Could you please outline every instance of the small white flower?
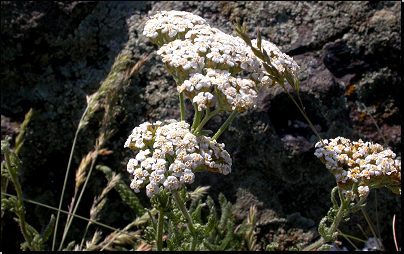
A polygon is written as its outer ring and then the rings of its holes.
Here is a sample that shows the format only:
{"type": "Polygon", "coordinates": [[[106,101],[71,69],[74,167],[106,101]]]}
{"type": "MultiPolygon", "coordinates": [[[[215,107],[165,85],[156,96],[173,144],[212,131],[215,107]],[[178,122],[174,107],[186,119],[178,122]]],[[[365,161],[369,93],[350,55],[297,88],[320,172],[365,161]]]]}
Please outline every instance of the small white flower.
{"type": "Polygon", "coordinates": [[[145,160],[140,163],[142,164],[140,164],[143,169],[147,170],[151,170],[154,163],[155,163],[156,159],[155,159],[151,157],[150,157],[145,160]]]}
{"type": "Polygon", "coordinates": [[[140,192],[139,188],[140,189],[143,183],[143,181],[141,180],[132,179],[130,186],[134,191],[135,193],[139,193],[140,192]]]}
{"type": "Polygon", "coordinates": [[[349,190],[350,191],[343,191],[344,194],[347,199],[349,199],[347,198],[351,199],[352,202],[354,199],[354,195],[353,191],[349,190]]]}
{"type": "Polygon", "coordinates": [[[174,150],[172,142],[165,142],[162,146],[161,148],[162,152],[162,153],[172,155],[174,154],[174,150]]]}
{"type": "Polygon", "coordinates": [[[224,175],[228,175],[227,174],[231,173],[231,165],[222,164],[218,164],[217,167],[220,170],[218,171],[224,175]]]}
{"type": "Polygon", "coordinates": [[[156,159],[156,160],[160,159],[164,159],[165,157],[165,152],[163,152],[163,151],[159,149],[155,149],[153,152],[153,153],[152,157],[156,159]]]}
{"type": "Polygon", "coordinates": [[[172,172],[174,176],[178,176],[182,174],[182,173],[185,168],[185,167],[184,163],[178,160],[175,161],[175,162],[170,165],[169,170],[170,171],[172,172]]]}
{"type": "Polygon", "coordinates": [[[166,161],[163,159],[157,159],[157,160],[152,166],[152,170],[156,171],[159,174],[164,174],[166,171],[166,161]]]}
{"type": "Polygon", "coordinates": [[[369,193],[369,187],[367,186],[359,186],[358,189],[359,197],[363,197],[364,196],[366,197],[369,193]]]}
{"type": "Polygon", "coordinates": [[[139,153],[137,154],[135,158],[140,162],[144,161],[150,153],[150,150],[148,149],[143,151],[139,151],[139,153]]]}
{"type": "Polygon", "coordinates": [[[128,162],[127,166],[127,170],[130,174],[134,174],[133,173],[135,169],[135,167],[139,166],[138,165],[138,161],[135,159],[131,158],[128,162]]]}
{"type": "Polygon", "coordinates": [[[156,194],[158,194],[160,190],[157,183],[155,182],[150,182],[146,187],[146,195],[151,198],[152,197],[156,194]]]}
{"type": "Polygon", "coordinates": [[[161,174],[155,171],[154,171],[150,174],[150,177],[149,178],[150,182],[160,183],[160,184],[164,182],[165,178],[164,174],[161,174]]]}
{"type": "Polygon", "coordinates": [[[167,189],[174,190],[179,188],[180,187],[180,183],[176,177],[174,176],[168,176],[164,183],[164,187],[167,189]]]}
{"type": "Polygon", "coordinates": [[[146,170],[142,170],[142,168],[137,168],[133,173],[135,179],[141,180],[144,181],[146,180],[146,178],[149,174],[146,170]]]}
{"type": "Polygon", "coordinates": [[[137,141],[136,139],[135,147],[139,149],[143,149],[141,148],[145,147],[145,144],[142,139],[138,139],[137,141]]]}
{"type": "Polygon", "coordinates": [[[180,177],[180,181],[181,183],[185,183],[190,184],[194,182],[195,176],[190,169],[186,169],[185,171],[184,169],[184,174],[180,177]]]}

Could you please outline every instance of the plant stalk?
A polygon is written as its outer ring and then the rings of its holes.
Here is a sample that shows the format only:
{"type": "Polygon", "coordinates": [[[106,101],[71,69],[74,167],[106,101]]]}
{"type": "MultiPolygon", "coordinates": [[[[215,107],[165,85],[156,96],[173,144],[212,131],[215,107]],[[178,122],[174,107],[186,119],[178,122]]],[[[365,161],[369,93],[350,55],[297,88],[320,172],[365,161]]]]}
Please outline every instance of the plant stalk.
{"type": "MultiPolygon", "coordinates": [[[[95,158],[92,159],[92,161],[88,175],[83,186],[76,204],[74,209],[73,211],[73,215],[75,214],[82,197],[85,189],[89,180],[91,174],[95,163],[96,158],[98,154],[98,144],[96,144],[95,154],[95,158]]],[[[71,224],[74,217],[70,217],[72,218],[67,222],[66,228],[63,234],[61,243],[59,248],[59,252],[60,251],[62,247],[67,233],[69,229],[71,224]]]]}
{"type": "Polygon", "coordinates": [[[223,132],[235,117],[237,115],[238,111],[233,111],[233,112],[228,118],[226,121],[220,128],[212,138],[212,140],[216,140],[223,132]]]}
{"type": "Polygon", "coordinates": [[[197,241],[197,237],[196,233],[191,217],[188,212],[185,206],[183,201],[179,195],[178,191],[175,191],[173,194],[175,200],[177,204],[185,218],[187,222],[188,228],[190,232],[193,237],[191,248],[190,250],[193,251],[195,248],[197,241]]]}
{"type": "Polygon", "coordinates": [[[199,132],[210,118],[211,118],[222,111],[220,110],[222,109],[218,108],[212,112],[209,112],[208,108],[207,111],[205,115],[205,116],[196,129],[195,132],[199,132]]]}
{"type": "Polygon", "coordinates": [[[319,134],[318,133],[309,119],[305,113],[298,104],[289,92],[282,86],[285,91],[286,91],[288,95],[292,100],[295,104],[301,113],[309,124],[311,128],[320,141],[323,143],[323,141],[319,134]]]}
{"type": "MultiPolygon", "coordinates": [[[[113,231],[117,231],[117,232],[131,236],[131,235],[127,233],[122,230],[117,229],[102,223],[95,221],[93,221],[87,218],[83,217],[79,215],[73,214],[67,211],[63,210],[58,210],[58,208],[50,206],[45,204],[39,203],[35,201],[29,200],[22,198],[23,201],[30,203],[47,208],[52,210],[59,211],[62,213],[76,217],[85,221],[90,222],[99,226],[100,226],[104,227],[113,231]]],[[[11,197],[15,197],[17,196],[6,193],[1,193],[4,195],[11,197]]],[[[147,242],[142,238],[138,237],[137,240],[139,240],[143,242],[147,242]]]]}
{"type": "Polygon", "coordinates": [[[195,102],[193,105],[195,110],[193,122],[191,128],[191,133],[194,133],[195,131],[196,126],[198,126],[201,120],[203,113],[203,111],[199,111],[198,108],[197,104],[195,102]]]}
{"type": "MultiPolygon", "coordinates": [[[[58,209],[54,231],[52,246],[52,251],[54,251],[56,239],[58,225],[60,214],[61,209],[63,201],[63,197],[64,195],[67,182],[68,175],[70,170],[71,163],[73,154],[77,139],[79,133],[81,129],[79,126],[76,131],[72,146],[72,148],[70,154],[67,168],[66,172],[63,186],[60,200],[58,209]]],[[[80,120],[79,125],[80,127],[80,124],[84,119],[86,115],[89,108],[89,104],[88,104],[80,120]]]]}
{"type": "MultiPolygon", "coordinates": [[[[327,235],[331,235],[335,232],[336,232],[338,226],[340,222],[343,218],[346,211],[348,207],[350,202],[350,198],[344,199],[343,196],[342,192],[338,188],[341,202],[341,206],[340,206],[332,224],[328,229],[327,231],[327,235]]],[[[326,243],[325,239],[322,236],[319,240],[307,247],[302,250],[304,251],[312,251],[317,249],[326,243]]]]}
{"type": "Polygon", "coordinates": [[[157,251],[162,251],[163,232],[164,218],[164,211],[165,210],[161,209],[159,211],[158,223],[157,230],[157,240],[156,238],[157,246],[157,251]]]}
{"type": "Polygon", "coordinates": [[[23,235],[26,240],[31,251],[36,251],[36,247],[32,245],[32,239],[30,235],[27,231],[27,230],[25,222],[25,212],[22,197],[22,192],[21,187],[18,181],[17,173],[17,169],[16,168],[12,168],[9,151],[5,153],[5,157],[6,167],[7,167],[10,174],[10,176],[14,184],[17,193],[19,208],[18,206],[18,211],[16,211],[17,216],[19,217],[21,230],[23,235]]]}

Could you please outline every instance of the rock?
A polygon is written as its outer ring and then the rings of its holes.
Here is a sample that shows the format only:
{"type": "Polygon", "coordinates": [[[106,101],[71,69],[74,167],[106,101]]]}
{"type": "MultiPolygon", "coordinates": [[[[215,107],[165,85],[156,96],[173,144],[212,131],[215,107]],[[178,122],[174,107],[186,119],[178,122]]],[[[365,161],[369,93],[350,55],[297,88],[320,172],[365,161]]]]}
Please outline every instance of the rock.
{"type": "MultiPolygon", "coordinates": [[[[401,4],[397,2],[203,2],[197,1],[143,2],[16,2],[10,1],[1,3],[1,30],[2,136],[11,129],[3,129],[3,116],[11,122],[21,123],[25,114],[31,107],[42,112],[29,125],[26,140],[20,154],[23,161],[20,177],[25,198],[43,201],[54,207],[58,206],[71,147],[78,124],[86,106],[86,95],[94,94],[107,76],[114,61],[119,52],[129,55],[133,64],[147,54],[148,58],[142,71],[120,90],[116,108],[115,133],[104,147],[112,151],[112,155],[100,156],[97,163],[106,165],[123,175],[129,185],[125,164],[134,153],[122,147],[131,130],[141,122],[179,118],[179,101],[173,78],[168,74],[156,53],[157,49],[142,33],[146,18],[162,10],[174,10],[189,11],[206,19],[210,25],[235,36],[232,27],[237,18],[246,23],[249,35],[255,39],[257,26],[265,40],[269,40],[295,59],[300,66],[298,73],[301,98],[308,116],[323,138],[342,136],[355,140],[361,139],[383,144],[383,140],[369,115],[362,113],[357,105],[361,103],[376,110],[372,116],[395,153],[401,157],[401,71],[401,4]],[[37,176],[47,180],[37,182],[37,176]]],[[[196,181],[190,188],[200,185],[211,185],[209,193],[215,200],[221,191],[235,206],[238,219],[244,219],[249,208],[248,197],[254,197],[255,202],[260,204],[259,211],[262,243],[268,243],[270,239],[293,239],[298,242],[308,242],[317,237],[307,227],[313,220],[317,226],[331,205],[329,194],[335,183],[334,178],[314,155],[314,145],[317,139],[298,110],[283,89],[277,86],[259,95],[256,109],[239,114],[218,140],[225,144],[233,159],[232,173],[226,176],[205,172],[196,174],[196,181]],[[297,211],[307,224],[287,222],[297,211]],[[277,218],[277,224],[271,224],[271,218],[277,218]]],[[[66,210],[73,194],[73,175],[82,158],[93,149],[104,113],[100,109],[79,134],[63,206],[66,210]]],[[[380,228],[386,247],[392,249],[391,220],[393,213],[398,215],[397,225],[401,224],[401,199],[387,190],[378,190],[377,207],[380,228]]],[[[116,193],[111,193],[110,203],[106,205],[100,221],[112,225],[125,225],[134,219],[116,193]]],[[[105,177],[99,171],[93,172],[79,212],[88,215],[89,205],[105,186],[105,177]]],[[[40,209],[41,216],[34,205],[27,204],[27,221],[38,230],[44,229],[52,211],[40,209]]],[[[349,222],[340,224],[344,234],[361,235],[357,222],[370,234],[362,215],[356,212],[349,222]]],[[[229,114],[224,113],[211,119],[206,129],[217,130],[229,114]]],[[[19,249],[19,243],[3,234],[5,249],[19,249]]],[[[376,218],[376,205],[370,197],[367,207],[370,218],[376,218]]],[[[81,234],[84,225],[77,221],[71,228],[74,235],[81,234]]],[[[187,101],[187,121],[192,122],[193,106],[187,101]]],[[[7,224],[4,230],[18,229],[15,224],[7,224]]],[[[397,229],[397,237],[401,240],[401,231],[397,229]]],[[[70,234],[67,242],[73,240],[70,234]]]]}

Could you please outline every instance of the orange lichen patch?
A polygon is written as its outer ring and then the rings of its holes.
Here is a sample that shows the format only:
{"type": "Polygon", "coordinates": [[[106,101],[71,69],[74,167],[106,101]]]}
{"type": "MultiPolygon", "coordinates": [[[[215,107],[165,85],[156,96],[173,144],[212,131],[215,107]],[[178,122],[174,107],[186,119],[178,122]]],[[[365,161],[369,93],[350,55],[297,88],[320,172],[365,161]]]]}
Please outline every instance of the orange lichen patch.
{"type": "Polygon", "coordinates": [[[355,89],[354,85],[351,85],[349,82],[346,86],[346,97],[349,97],[354,93],[355,89]]]}
{"type": "Polygon", "coordinates": [[[375,102],[372,106],[377,109],[381,104],[381,102],[379,101],[377,102],[375,102]]]}
{"type": "Polygon", "coordinates": [[[361,115],[359,116],[361,120],[365,120],[366,116],[366,114],[365,113],[361,113],[363,114],[359,114],[361,115]]]}

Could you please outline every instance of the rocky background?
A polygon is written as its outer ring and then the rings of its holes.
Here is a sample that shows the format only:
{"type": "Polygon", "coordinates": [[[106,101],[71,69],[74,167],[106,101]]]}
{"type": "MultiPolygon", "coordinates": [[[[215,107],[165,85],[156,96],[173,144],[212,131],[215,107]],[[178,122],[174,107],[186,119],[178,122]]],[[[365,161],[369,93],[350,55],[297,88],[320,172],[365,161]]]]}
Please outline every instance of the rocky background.
{"type": "MultiPolygon", "coordinates": [[[[129,176],[126,172],[126,163],[134,153],[122,146],[133,128],[143,122],[174,118],[179,119],[179,103],[172,77],[166,72],[153,44],[142,33],[146,18],[161,10],[178,10],[191,12],[204,18],[213,26],[233,35],[232,25],[237,18],[246,23],[250,36],[255,38],[255,28],[259,28],[263,38],[276,44],[284,52],[294,58],[301,68],[298,73],[301,87],[300,95],[309,117],[324,139],[342,136],[355,140],[360,139],[385,144],[369,116],[358,109],[358,102],[375,109],[373,116],[388,144],[397,155],[401,157],[401,35],[401,2],[226,2],[212,1],[154,2],[111,2],[79,1],[73,2],[1,1],[1,116],[2,140],[6,134],[15,137],[19,125],[30,108],[41,111],[29,125],[25,143],[20,154],[23,164],[19,177],[26,198],[58,207],[70,151],[77,126],[86,106],[86,96],[94,93],[106,77],[116,56],[121,52],[131,55],[134,64],[146,54],[148,58],[141,72],[119,91],[116,132],[106,145],[112,154],[99,157],[97,164],[106,165],[124,176],[125,181],[129,184],[129,176]]],[[[293,103],[282,89],[276,87],[259,95],[257,108],[238,115],[219,140],[225,144],[233,159],[232,174],[225,176],[208,172],[197,174],[192,189],[199,185],[210,186],[209,194],[216,200],[221,191],[234,206],[236,216],[240,221],[247,216],[250,205],[255,204],[259,209],[259,243],[264,246],[273,241],[280,243],[281,250],[297,243],[311,241],[317,236],[316,227],[331,205],[330,192],[335,185],[334,178],[313,154],[316,138],[293,103]]],[[[377,220],[383,242],[387,249],[393,250],[392,217],[397,214],[396,232],[400,244],[401,237],[401,197],[384,188],[371,192],[365,209],[375,224],[377,220]]],[[[74,173],[83,156],[93,149],[103,112],[99,112],[79,135],[63,208],[71,201],[74,187],[74,173]]],[[[113,190],[99,221],[121,229],[135,218],[130,210],[120,199],[113,190]]],[[[5,250],[18,250],[23,237],[10,212],[5,215],[1,246],[5,250]]],[[[99,194],[107,182],[102,172],[94,170],[78,214],[88,217],[93,197],[99,194]]],[[[38,230],[43,230],[53,211],[26,203],[28,222],[38,230]]],[[[370,230],[361,213],[357,212],[350,221],[340,225],[341,232],[365,239],[357,224],[371,237],[370,230]]],[[[66,242],[73,240],[80,241],[87,223],[76,219],[73,224],[66,242]]],[[[224,114],[212,119],[208,127],[215,131],[228,116],[224,114]]],[[[188,101],[187,118],[192,121],[192,107],[188,101]]],[[[140,193],[139,196],[147,206],[146,194],[140,193]]]]}

